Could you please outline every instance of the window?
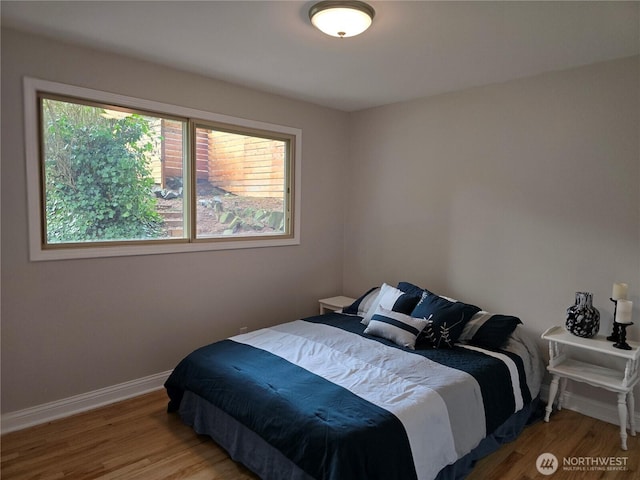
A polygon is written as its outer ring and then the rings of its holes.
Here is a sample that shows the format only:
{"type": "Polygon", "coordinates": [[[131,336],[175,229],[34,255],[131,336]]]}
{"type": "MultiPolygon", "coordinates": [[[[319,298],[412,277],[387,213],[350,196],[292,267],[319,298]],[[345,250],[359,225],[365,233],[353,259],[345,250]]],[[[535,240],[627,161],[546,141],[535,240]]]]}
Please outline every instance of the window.
{"type": "Polygon", "coordinates": [[[241,119],[35,79],[25,79],[25,110],[31,256],[32,260],[160,253],[299,244],[300,154],[301,131],[297,129],[241,119]]]}
{"type": "Polygon", "coordinates": [[[182,202],[174,216],[175,206],[162,203],[163,198],[171,198],[176,204],[183,196],[183,166],[186,160],[184,144],[187,137],[187,121],[170,119],[140,112],[125,111],[102,105],[94,105],[75,99],[55,97],[40,93],[39,98],[41,151],[40,166],[43,204],[42,213],[44,218],[43,247],[48,248],[59,246],[75,246],[113,242],[149,241],[172,238],[175,222],[183,232],[184,219],[182,202]]]}
{"type": "Polygon", "coordinates": [[[230,236],[250,237],[287,235],[289,231],[289,175],[287,165],[292,137],[251,130],[242,131],[237,128],[231,129],[223,125],[195,123],[195,145],[196,172],[195,194],[196,200],[195,239],[218,239],[230,236]]]}

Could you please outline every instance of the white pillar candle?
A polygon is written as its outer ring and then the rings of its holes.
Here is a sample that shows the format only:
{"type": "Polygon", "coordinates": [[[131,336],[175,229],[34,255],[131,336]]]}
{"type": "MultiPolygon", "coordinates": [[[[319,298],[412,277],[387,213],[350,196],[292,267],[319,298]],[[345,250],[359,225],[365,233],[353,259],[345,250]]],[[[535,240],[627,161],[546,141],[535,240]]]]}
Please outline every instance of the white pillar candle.
{"type": "Polygon", "coordinates": [[[616,323],[627,324],[631,323],[631,317],[633,302],[628,300],[621,299],[617,301],[616,315],[615,319],[616,323]]]}
{"type": "Polygon", "coordinates": [[[613,286],[612,295],[612,299],[614,300],[618,300],[622,299],[625,300],[627,299],[628,285],[629,284],[623,283],[614,283],[613,286]]]}

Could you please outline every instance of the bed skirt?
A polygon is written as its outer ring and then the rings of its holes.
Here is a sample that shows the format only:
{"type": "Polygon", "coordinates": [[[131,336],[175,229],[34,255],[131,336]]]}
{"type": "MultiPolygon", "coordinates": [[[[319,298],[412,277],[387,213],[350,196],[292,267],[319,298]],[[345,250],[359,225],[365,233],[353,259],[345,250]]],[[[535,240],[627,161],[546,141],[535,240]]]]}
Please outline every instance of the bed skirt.
{"type": "Polygon", "coordinates": [[[515,413],[501,425],[490,435],[486,437],[469,453],[454,463],[442,469],[437,476],[435,480],[462,480],[472,471],[477,461],[485,457],[498,450],[502,445],[514,441],[526,427],[542,419],[544,412],[544,406],[538,396],[530,403],[525,405],[522,409],[515,413]]]}
{"type": "Polygon", "coordinates": [[[228,453],[233,460],[242,464],[255,473],[263,480],[315,480],[292,462],[280,452],[255,433],[215,406],[205,399],[189,391],[185,391],[180,406],[179,413],[184,423],[190,426],[199,434],[205,434],[209,436],[228,453]]]}
{"type": "MultiPolygon", "coordinates": [[[[189,391],[185,391],[180,406],[179,413],[184,423],[190,426],[199,434],[206,434],[225,450],[234,461],[241,463],[264,480],[315,480],[280,452],[255,433],[215,406],[205,399],[189,391]]],[[[435,480],[462,480],[469,474],[478,460],[496,451],[501,445],[515,440],[526,426],[542,418],[542,410],[538,397],[513,415],[490,435],[482,440],[476,448],[453,464],[449,465],[440,471],[435,480]]]]}

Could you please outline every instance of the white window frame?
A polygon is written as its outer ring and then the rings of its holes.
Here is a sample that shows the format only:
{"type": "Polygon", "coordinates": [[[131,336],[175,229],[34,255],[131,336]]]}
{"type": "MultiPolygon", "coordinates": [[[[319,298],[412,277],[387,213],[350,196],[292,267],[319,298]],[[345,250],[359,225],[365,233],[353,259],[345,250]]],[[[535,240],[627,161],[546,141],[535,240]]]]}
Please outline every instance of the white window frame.
{"type": "Polygon", "coordinates": [[[28,77],[23,80],[24,94],[25,145],[30,261],[36,261],[177,253],[299,245],[301,224],[301,171],[302,129],[246,119],[149,100],[39,79],[28,77]],[[292,221],[292,236],[252,239],[248,237],[211,242],[193,242],[154,244],[147,242],[139,245],[89,246],[59,249],[44,249],[42,243],[42,206],[43,202],[40,184],[40,157],[38,95],[40,91],[64,96],[90,99],[97,102],[164,114],[232,125],[253,129],[270,131],[295,136],[292,163],[293,170],[292,221]]]}

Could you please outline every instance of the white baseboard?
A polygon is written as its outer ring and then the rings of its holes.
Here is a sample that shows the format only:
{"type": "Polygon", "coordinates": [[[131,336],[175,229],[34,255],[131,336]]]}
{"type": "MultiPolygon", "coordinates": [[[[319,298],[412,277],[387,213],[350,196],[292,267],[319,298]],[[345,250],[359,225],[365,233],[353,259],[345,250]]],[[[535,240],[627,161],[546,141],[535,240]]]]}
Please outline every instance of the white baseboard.
{"type": "Polygon", "coordinates": [[[160,389],[172,371],[167,371],[78,395],[2,415],[0,419],[0,429],[3,434],[76,414],[160,389]]]}
{"type": "MultiPolygon", "coordinates": [[[[62,418],[110,404],[160,389],[170,374],[171,370],[86,393],[51,402],[22,410],[3,414],[0,419],[0,430],[3,434],[62,418]]],[[[616,402],[606,403],[566,391],[563,408],[577,412],[619,426],[619,418],[616,402]]],[[[545,384],[541,388],[540,396],[544,402],[548,401],[549,386],[545,384]]],[[[635,413],[636,428],[640,428],[640,414],[635,413]]]]}
{"type": "MultiPolygon", "coordinates": [[[[617,400],[613,401],[609,403],[596,400],[570,392],[566,392],[563,403],[563,409],[571,410],[591,417],[609,423],[619,426],[620,422],[618,413],[617,400]]],[[[541,388],[540,396],[543,401],[548,402],[549,385],[543,384],[541,388]]],[[[640,430],[640,413],[634,412],[636,429],[640,430]]],[[[557,404],[558,399],[556,396],[555,403],[557,404]]],[[[639,403],[636,400],[636,405],[639,403]]],[[[554,405],[554,412],[556,411],[554,405]]]]}

